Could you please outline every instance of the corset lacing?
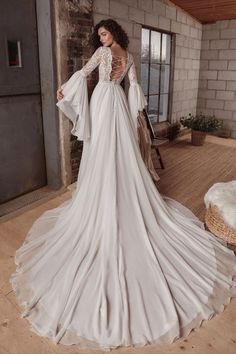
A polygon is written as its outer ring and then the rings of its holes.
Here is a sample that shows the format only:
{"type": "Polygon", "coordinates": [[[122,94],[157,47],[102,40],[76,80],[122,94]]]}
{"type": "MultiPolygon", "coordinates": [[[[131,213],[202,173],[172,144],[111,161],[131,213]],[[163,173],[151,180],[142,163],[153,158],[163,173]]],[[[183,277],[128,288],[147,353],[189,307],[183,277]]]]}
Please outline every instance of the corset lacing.
{"type": "Polygon", "coordinates": [[[119,80],[122,76],[125,71],[127,65],[128,59],[128,57],[124,58],[126,57],[122,56],[112,55],[112,69],[110,75],[110,80],[119,80]]]}

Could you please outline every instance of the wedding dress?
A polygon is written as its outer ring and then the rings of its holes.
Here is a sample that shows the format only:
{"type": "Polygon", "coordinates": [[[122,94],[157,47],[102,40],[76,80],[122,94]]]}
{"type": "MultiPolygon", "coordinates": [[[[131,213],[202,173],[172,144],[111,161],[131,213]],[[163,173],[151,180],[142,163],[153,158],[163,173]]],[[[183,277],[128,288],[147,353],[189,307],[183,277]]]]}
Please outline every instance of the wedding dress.
{"type": "Polygon", "coordinates": [[[180,337],[187,336],[191,330],[200,326],[202,322],[221,312],[236,294],[236,259],[234,253],[226,245],[204,229],[202,224],[191,211],[172,199],[160,195],[156,188],[140,154],[137,132],[137,114],[146,106],[146,101],[136,77],[133,56],[128,53],[127,63],[118,79],[111,78],[114,57],[109,47],[99,47],[83,69],[76,72],[63,86],[64,98],[56,104],[73,123],[72,133],[84,141],[84,145],[77,186],[71,198],[56,208],[44,212],[34,223],[29,231],[23,244],[16,252],[15,261],[18,267],[10,280],[19,302],[25,308],[21,316],[29,320],[31,330],[42,336],[50,337],[54,342],[68,345],[77,344],[82,348],[98,348],[107,351],[120,346],[140,346],[157,343],[171,343],[180,337]],[[86,76],[99,64],[99,81],[88,104],[86,76]],[[130,82],[128,101],[120,84],[127,72],[130,82]]]}

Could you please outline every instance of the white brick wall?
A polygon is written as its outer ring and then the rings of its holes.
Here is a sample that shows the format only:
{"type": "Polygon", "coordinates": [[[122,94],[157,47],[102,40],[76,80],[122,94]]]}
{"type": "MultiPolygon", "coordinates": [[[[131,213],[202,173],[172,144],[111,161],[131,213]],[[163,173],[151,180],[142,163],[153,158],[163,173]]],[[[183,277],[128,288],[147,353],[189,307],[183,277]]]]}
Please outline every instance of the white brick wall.
{"type": "Polygon", "coordinates": [[[236,71],[231,71],[227,70],[229,71],[219,71],[218,74],[218,79],[221,80],[227,80],[231,81],[236,80],[236,71]]]}
{"type": "Polygon", "coordinates": [[[216,99],[221,100],[234,100],[235,96],[235,95],[234,91],[217,91],[216,94],[216,99]]]}
{"type": "Polygon", "coordinates": [[[153,13],[158,14],[156,15],[165,17],[166,15],[166,8],[165,3],[164,5],[161,1],[155,0],[153,2],[153,13]]]}
{"type": "Polygon", "coordinates": [[[171,23],[171,32],[176,33],[180,33],[181,29],[181,23],[177,22],[172,20],[171,23]]]}
{"type": "Polygon", "coordinates": [[[210,40],[202,40],[201,43],[201,49],[204,50],[208,50],[210,46],[210,40]]]}
{"type": "Polygon", "coordinates": [[[215,109],[215,113],[218,117],[222,117],[221,118],[226,120],[228,119],[231,120],[233,115],[233,112],[232,111],[216,110],[215,109]]]}
{"type": "Polygon", "coordinates": [[[207,88],[210,90],[225,90],[226,88],[226,81],[214,80],[211,80],[207,81],[207,88]]]}
{"type": "Polygon", "coordinates": [[[216,95],[216,91],[214,90],[210,90],[203,89],[199,90],[198,96],[199,98],[210,99],[215,99],[216,95]]]}
{"type": "Polygon", "coordinates": [[[232,39],[230,42],[230,48],[232,49],[236,49],[236,39],[232,39]]]}
{"type": "Polygon", "coordinates": [[[236,81],[228,81],[227,84],[227,90],[232,90],[236,91],[236,81]]]}
{"type": "Polygon", "coordinates": [[[229,60],[236,59],[236,50],[220,50],[219,53],[219,59],[225,59],[229,60]]]}
{"type": "Polygon", "coordinates": [[[225,107],[224,105],[225,110],[236,111],[236,101],[227,101],[226,103],[225,101],[225,107]]]}
{"type": "Polygon", "coordinates": [[[209,68],[209,64],[208,60],[201,60],[200,63],[200,70],[208,70],[209,68]]]}
{"type": "Polygon", "coordinates": [[[152,0],[138,0],[138,4],[139,8],[147,12],[152,12],[152,0]]]}
{"type": "Polygon", "coordinates": [[[231,39],[231,38],[235,39],[235,33],[236,25],[235,28],[231,29],[222,29],[220,32],[220,38],[225,39],[231,39]]]}
{"type": "MultiPolygon", "coordinates": [[[[94,1],[94,9],[95,13],[97,13],[107,15],[109,14],[109,2],[111,1],[107,0],[98,0],[100,1],[96,0],[98,1],[94,1]]],[[[98,23],[100,21],[99,19],[98,23]]]]}
{"type": "MultiPolygon", "coordinates": [[[[220,31],[218,30],[209,30],[205,29],[204,31],[203,29],[202,38],[203,40],[207,40],[218,39],[220,38],[220,31]]],[[[204,25],[203,28],[204,30],[204,25]]]]}
{"type": "Polygon", "coordinates": [[[213,24],[203,25],[202,46],[200,66],[200,75],[197,112],[204,111],[205,114],[213,114],[217,117],[224,120],[224,126],[231,130],[231,136],[236,138],[236,20],[228,20],[226,21],[219,21],[213,24]]]}
{"type": "Polygon", "coordinates": [[[116,16],[123,19],[123,18],[127,18],[129,9],[127,5],[120,3],[119,3],[116,1],[110,1],[110,6],[109,8],[111,17],[112,16],[116,16]]]}
{"type": "Polygon", "coordinates": [[[231,70],[236,70],[236,60],[230,60],[228,64],[228,69],[231,70]]]}
{"type": "Polygon", "coordinates": [[[207,70],[201,70],[200,73],[200,79],[204,79],[215,80],[217,79],[217,71],[211,70],[213,71],[207,70]]]}
{"type": "Polygon", "coordinates": [[[201,53],[201,59],[206,60],[211,60],[218,59],[219,55],[219,52],[217,50],[213,50],[207,49],[209,50],[202,50],[201,53]]]}
{"type": "Polygon", "coordinates": [[[149,26],[158,27],[159,23],[158,21],[159,21],[158,17],[156,15],[149,13],[145,13],[145,25],[149,26]]]}
{"type": "Polygon", "coordinates": [[[224,105],[224,102],[219,100],[207,100],[206,103],[206,108],[221,109],[223,109],[224,105]]]}
{"type": "Polygon", "coordinates": [[[177,16],[177,12],[175,7],[166,6],[166,17],[172,20],[176,20],[177,16]]]}
{"type": "Polygon", "coordinates": [[[229,48],[229,40],[213,40],[209,41],[210,43],[210,49],[225,49],[229,48]]]}
{"type": "MultiPolygon", "coordinates": [[[[131,7],[129,7],[129,16],[128,16],[130,20],[131,20],[138,23],[144,23],[145,13],[143,10],[131,7]]],[[[117,19],[117,15],[118,15],[117,13],[116,17],[117,19]]]]}
{"type": "Polygon", "coordinates": [[[213,60],[209,61],[209,69],[212,70],[226,70],[228,66],[228,62],[225,60],[213,60]]]}
{"type": "Polygon", "coordinates": [[[164,29],[162,30],[170,31],[171,26],[171,22],[170,19],[163,17],[160,16],[159,19],[159,28],[164,29]]]}

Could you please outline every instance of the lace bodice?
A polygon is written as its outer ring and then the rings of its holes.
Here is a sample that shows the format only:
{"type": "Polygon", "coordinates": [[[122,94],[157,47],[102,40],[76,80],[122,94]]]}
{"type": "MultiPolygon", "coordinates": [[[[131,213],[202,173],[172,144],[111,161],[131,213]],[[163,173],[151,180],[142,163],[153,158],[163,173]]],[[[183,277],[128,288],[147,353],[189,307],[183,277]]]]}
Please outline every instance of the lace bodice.
{"type": "Polygon", "coordinates": [[[112,55],[110,47],[104,47],[102,46],[97,49],[89,60],[86,64],[80,71],[84,76],[89,75],[99,64],[99,81],[112,81],[118,83],[120,83],[128,72],[128,76],[131,84],[137,83],[137,79],[135,67],[133,57],[130,53],[127,52],[127,56],[125,68],[121,61],[121,57],[116,56],[112,55]]]}
{"type": "MultiPolygon", "coordinates": [[[[137,122],[138,112],[143,110],[146,106],[147,102],[141,87],[137,81],[137,79],[133,56],[127,52],[127,58],[114,56],[111,51],[111,47],[101,47],[98,48],[83,68],[75,72],[65,84],[61,85],[62,86],[64,97],[56,104],[73,123],[73,127],[71,131],[73,135],[77,136],[78,140],[86,140],[90,138],[91,134],[90,112],[86,77],[99,65],[99,83],[110,83],[120,84],[127,73],[129,78],[130,84],[128,95],[128,105],[130,113],[130,117],[132,122],[136,138],[138,141],[137,128],[137,122]]],[[[118,94],[119,90],[114,90],[113,94],[118,94]]],[[[101,84],[98,89],[102,90],[103,85],[101,84]]]]}

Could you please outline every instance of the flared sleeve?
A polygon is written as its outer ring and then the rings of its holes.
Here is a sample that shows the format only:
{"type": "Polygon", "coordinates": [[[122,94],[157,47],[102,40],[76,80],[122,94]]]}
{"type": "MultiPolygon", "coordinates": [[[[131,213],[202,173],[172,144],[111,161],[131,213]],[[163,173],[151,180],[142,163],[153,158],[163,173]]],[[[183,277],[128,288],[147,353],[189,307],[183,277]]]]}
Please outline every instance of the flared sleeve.
{"type": "Polygon", "coordinates": [[[147,101],[145,97],[141,87],[137,80],[137,78],[135,66],[133,61],[130,67],[128,74],[130,85],[128,93],[128,100],[130,112],[136,129],[137,131],[138,123],[138,117],[139,111],[143,111],[147,105],[147,101]]]}
{"type": "Polygon", "coordinates": [[[69,118],[73,125],[71,132],[79,140],[86,140],[90,138],[91,134],[91,125],[89,107],[88,96],[87,81],[86,76],[90,74],[98,65],[100,63],[101,55],[101,47],[99,47],[87,63],[82,69],[77,71],[72,75],[68,81],[61,86],[64,97],[60,100],[56,104],[61,111],[69,118]]]}

